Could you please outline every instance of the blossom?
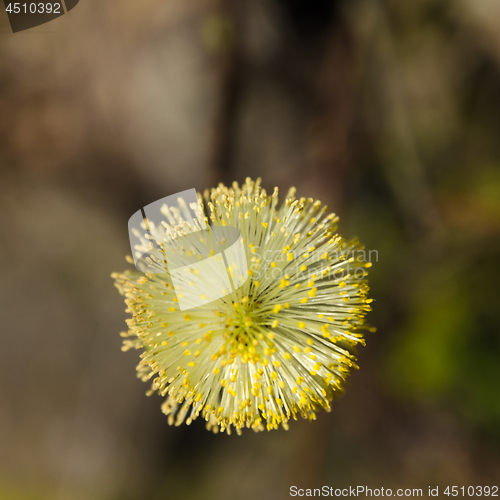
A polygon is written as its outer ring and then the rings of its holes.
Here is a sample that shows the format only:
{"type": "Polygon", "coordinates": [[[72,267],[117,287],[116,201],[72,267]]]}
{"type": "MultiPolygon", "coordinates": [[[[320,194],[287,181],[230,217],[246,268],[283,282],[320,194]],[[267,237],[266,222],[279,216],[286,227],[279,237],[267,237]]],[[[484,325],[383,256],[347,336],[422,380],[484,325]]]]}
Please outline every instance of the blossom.
{"type": "MultiPolygon", "coordinates": [[[[357,240],[348,241],[336,232],[338,217],[316,200],[295,197],[295,188],[290,189],[283,204],[279,205],[277,187],[270,197],[257,181],[247,179],[244,185],[233,184],[231,188],[221,185],[199,197],[198,220],[195,225],[230,226],[240,230],[248,264],[248,276],[244,284],[227,295],[186,312],[182,311],[168,269],[154,273],[126,272],[112,274],[133,318],[128,319],[123,349],[133,348],[142,350],[137,376],[145,381],[153,379],[150,394],[156,392],[167,398],[161,407],[170,424],[190,423],[201,414],[210,430],[230,432],[233,425],[239,434],[244,426],[256,430],[288,428],[288,421],[299,416],[313,420],[321,407],[329,411],[332,398],[340,392],[351,368],[356,368],[354,350],[358,344],[364,345],[365,315],[371,308],[368,297],[367,270],[372,265],[360,258],[359,253],[363,248],[357,240]]],[[[178,220],[177,230],[181,233],[183,221],[178,220]]]]}

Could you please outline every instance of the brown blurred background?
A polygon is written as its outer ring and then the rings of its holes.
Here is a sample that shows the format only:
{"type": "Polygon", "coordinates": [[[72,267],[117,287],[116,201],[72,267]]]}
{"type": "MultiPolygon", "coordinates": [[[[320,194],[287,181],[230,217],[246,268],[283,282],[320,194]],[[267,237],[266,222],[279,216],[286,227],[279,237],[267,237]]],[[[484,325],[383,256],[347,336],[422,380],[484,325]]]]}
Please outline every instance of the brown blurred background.
{"type": "Polygon", "coordinates": [[[13,36],[4,11],[0,15],[0,500],[289,499],[289,487],[354,486],[417,488],[500,484],[500,3],[496,0],[82,0],[72,12],[50,23],[13,36]],[[265,188],[297,186],[299,195],[319,197],[340,215],[343,235],[357,236],[380,256],[370,275],[375,308],[369,320],[378,328],[358,354],[361,369],[352,375],[346,394],[314,423],[295,421],[288,432],[214,436],[205,430],[202,421],[176,429],[168,426],[157,396],[145,397],[147,386],[134,377],[138,352],[121,353],[119,332],[125,328],[124,305],[109,275],[126,267],[128,217],[140,207],[163,196],[193,187],[199,189],[261,175],[265,188]]]}

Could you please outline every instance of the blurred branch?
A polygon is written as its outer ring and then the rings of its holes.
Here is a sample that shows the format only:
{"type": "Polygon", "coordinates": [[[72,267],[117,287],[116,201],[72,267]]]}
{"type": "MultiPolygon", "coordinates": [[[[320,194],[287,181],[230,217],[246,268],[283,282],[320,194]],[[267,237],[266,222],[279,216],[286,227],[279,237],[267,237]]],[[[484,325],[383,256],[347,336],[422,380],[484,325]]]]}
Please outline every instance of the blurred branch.
{"type": "Polygon", "coordinates": [[[229,184],[234,180],[231,174],[231,165],[235,144],[239,106],[242,90],[242,76],[243,62],[241,36],[241,2],[222,0],[220,4],[220,13],[208,22],[212,24],[213,39],[215,47],[220,55],[219,102],[214,123],[212,145],[209,161],[210,169],[217,181],[229,184]]]}
{"type": "Polygon", "coordinates": [[[418,149],[406,107],[404,91],[399,68],[400,63],[396,54],[394,38],[384,9],[379,2],[374,2],[372,6],[373,10],[372,43],[373,50],[377,52],[383,101],[382,116],[387,128],[385,142],[382,147],[383,165],[387,179],[393,191],[394,196],[402,211],[413,226],[428,231],[441,225],[439,212],[431,193],[431,189],[426,180],[425,170],[418,153],[418,149]]]}
{"type": "Polygon", "coordinates": [[[328,198],[333,199],[335,203],[335,210],[341,211],[344,203],[350,174],[352,170],[352,158],[354,149],[352,141],[356,110],[356,93],[354,83],[354,61],[349,30],[345,23],[337,21],[329,33],[324,58],[322,62],[320,72],[315,82],[316,102],[316,113],[312,120],[309,138],[309,145],[312,167],[323,184],[328,186],[328,198]]]}

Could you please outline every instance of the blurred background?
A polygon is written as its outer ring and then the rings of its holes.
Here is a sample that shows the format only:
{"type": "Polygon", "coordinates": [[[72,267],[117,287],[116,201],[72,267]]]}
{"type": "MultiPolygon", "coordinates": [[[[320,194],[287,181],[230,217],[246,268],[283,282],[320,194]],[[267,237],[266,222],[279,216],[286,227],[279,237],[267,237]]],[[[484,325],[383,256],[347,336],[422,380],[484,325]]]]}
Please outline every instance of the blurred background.
{"type": "Polygon", "coordinates": [[[353,486],[417,488],[500,484],[500,1],[488,0],[82,0],[72,12],[46,25],[13,35],[3,9],[0,17],[0,500],[289,499],[289,487],[353,486]],[[109,275],[128,267],[128,216],[147,203],[190,187],[200,189],[260,175],[265,188],[297,186],[299,195],[319,198],[341,217],[340,230],[347,237],[357,236],[379,256],[370,273],[374,310],[368,319],[378,329],[359,352],[360,370],[352,374],[345,396],[334,402],[332,413],[320,413],[317,422],[293,421],[289,431],[213,436],[199,420],[189,427],[169,428],[158,396],[145,397],[147,387],[135,377],[138,352],[121,353],[119,332],[125,329],[125,306],[109,275]]]}

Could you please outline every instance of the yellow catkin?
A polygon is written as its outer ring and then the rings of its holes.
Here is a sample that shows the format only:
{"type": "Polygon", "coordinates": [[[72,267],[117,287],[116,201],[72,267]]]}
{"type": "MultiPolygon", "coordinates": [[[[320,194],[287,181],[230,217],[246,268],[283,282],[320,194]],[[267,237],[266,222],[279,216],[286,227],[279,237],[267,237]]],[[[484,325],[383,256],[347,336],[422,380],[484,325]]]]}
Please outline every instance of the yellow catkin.
{"type": "MultiPolygon", "coordinates": [[[[241,268],[242,263],[228,262],[233,284],[240,279],[240,286],[219,299],[208,301],[211,290],[200,288],[202,282],[216,283],[218,277],[206,277],[196,269],[179,290],[163,275],[128,271],[112,275],[132,317],[127,320],[128,331],[123,333],[123,350],[138,349],[142,354],[137,370],[140,378],[152,384],[148,393],[157,392],[166,398],[161,408],[171,424],[190,423],[200,416],[212,431],[240,431],[247,426],[257,431],[275,429],[300,416],[313,421],[319,408],[329,408],[336,391],[341,390],[349,370],[355,367],[355,358],[347,349],[366,343],[362,332],[375,330],[365,325],[365,315],[372,308],[366,274],[372,263],[358,262],[355,252],[362,247],[357,241],[347,241],[336,233],[337,216],[327,214],[318,201],[295,197],[295,190],[291,188],[283,204],[278,204],[278,189],[269,196],[259,182],[248,179],[243,185],[220,186],[204,193],[208,213],[199,212],[200,223],[239,228],[246,253],[248,268],[241,268]],[[202,304],[187,311],[181,310],[182,299],[194,292],[202,304]]],[[[181,234],[185,224],[180,211],[171,213],[181,234]]],[[[160,238],[153,226],[151,238],[160,238]]]]}

